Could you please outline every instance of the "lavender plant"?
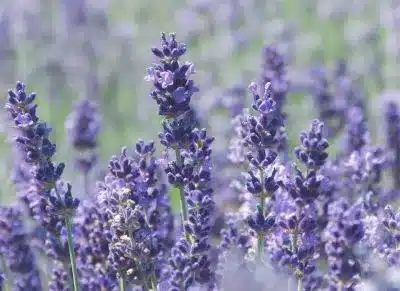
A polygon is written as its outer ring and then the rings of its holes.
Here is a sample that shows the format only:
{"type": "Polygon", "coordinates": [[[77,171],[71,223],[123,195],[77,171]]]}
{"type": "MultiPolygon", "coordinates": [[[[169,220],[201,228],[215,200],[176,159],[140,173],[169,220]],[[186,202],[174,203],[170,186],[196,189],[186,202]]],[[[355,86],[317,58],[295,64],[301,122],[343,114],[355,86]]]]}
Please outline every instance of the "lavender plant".
{"type": "Polygon", "coordinates": [[[51,130],[44,122],[40,122],[36,112],[37,105],[33,103],[36,97],[35,93],[27,95],[25,91],[25,85],[21,82],[17,82],[15,91],[9,89],[8,96],[8,102],[5,107],[19,132],[19,136],[15,138],[16,145],[24,156],[25,161],[30,167],[31,180],[30,187],[25,190],[29,192],[30,206],[35,218],[46,231],[47,238],[46,243],[50,248],[49,251],[52,256],[62,262],[66,265],[65,270],[68,274],[70,268],[65,257],[69,255],[72,272],[74,290],[79,290],[79,285],[72,231],[72,221],[75,211],[79,204],[79,200],[73,197],[71,192],[72,188],[70,184],[65,187],[60,179],[65,166],[63,163],[57,164],[53,163],[52,158],[56,151],[56,145],[52,143],[49,137],[51,130]],[[63,244],[61,238],[61,228],[66,227],[68,246],[68,251],[64,250],[63,244]]]}
{"type": "MultiPolygon", "coordinates": [[[[31,290],[49,290],[161,290],[232,290],[249,288],[253,290],[362,290],[370,280],[379,281],[371,262],[379,256],[386,271],[399,267],[400,214],[396,211],[398,191],[399,113],[394,101],[389,103],[384,113],[387,133],[386,151],[374,144],[368,121],[367,100],[352,74],[350,62],[338,61],[331,81],[324,70],[313,71],[311,92],[317,111],[309,129],[299,134],[301,144],[293,149],[294,159],[288,154],[294,146],[286,134],[294,129],[288,108],[298,91],[292,90],[287,58],[271,45],[263,50],[260,80],[248,86],[252,99],[248,109],[242,86],[222,91],[224,95],[203,110],[197,109],[209,92],[206,84],[201,92],[192,77],[195,72],[194,63],[182,61],[188,47],[177,40],[177,35],[161,33],[161,45],[151,50],[156,61],[147,70],[145,80],[152,83],[150,98],[155,101],[162,126],[158,137],[162,151],[157,151],[157,142],[140,139],[131,147],[123,147],[119,155],[110,157],[107,170],[95,188],[88,176],[97,161],[100,116],[94,103],[82,99],[67,118],[66,126],[70,142],[80,155],[77,162],[86,183],[77,192],[85,192],[82,203],[72,195],[72,185],[63,181],[65,164],[55,162],[56,146],[50,138],[51,129],[37,115],[36,94],[27,94],[23,83],[17,82],[15,90],[10,90],[5,107],[13,124],[15,154],[13,158],[17,164],[11,176],[19,199],[15,205],[0,207],[0,289],[31,290]],[[216,129],[210,115],[217,111],[225,120],[232,119],[232,132],[216,129]],[[387,168],[391,171],[392,183],[386,183],[387,168]],[[174,212],[174,200],[179,200],[180,211],[174,212]],[[342,147],[335,150],[336,138],[341,138],[342,147]]],[[[68,9],[77,9],[68,19],[70,23],[83,28],[88,20],[87,3],[68,3],[68,9]]],[[[210,24],[210,33],[216,32],[226,19],[213,19],[211,6],[201,2],[192,4],[193,9],[215,22],[210,24]]],[[[233,1],[229,26],[238,31],[245,14],[234,20],[240,1],[233,1]]]]}
{"type": "Polygon", "coordinates": [[[189,178],[187,174],[191,175],[189,167],[186,171],[182,151],[187,148],[191,138],[191,133],[196,125],[196,120],[193,112],[190,106],[191,99],[194,93],[199,92],[192,79],[188,78],[195,72],[193,63],[185,62],[182,66],[179,62],[180,57],[184,55],[186,51],[186,46],[176,41],[175,35],[171,34],[169,40],[164,32],[161,37],[161,47],[152,49],[153,54],[160,59],[160,63],[155,64],[148,69],[148,74],[145,78],[146,81],[152,81],[155,88],[150,95],[156,102],[158,106],[158,114],[164,117],[163,126],[163,130],[159,135],[160,141],[167,149],[171,149],[175,151],[175,161],[171,161],[167,169],[167,174],[169,183],[177,187],[179,191],[181,207],[182,221],[184,224],[188,219],[188,213],[184,185],[189,178]]]}

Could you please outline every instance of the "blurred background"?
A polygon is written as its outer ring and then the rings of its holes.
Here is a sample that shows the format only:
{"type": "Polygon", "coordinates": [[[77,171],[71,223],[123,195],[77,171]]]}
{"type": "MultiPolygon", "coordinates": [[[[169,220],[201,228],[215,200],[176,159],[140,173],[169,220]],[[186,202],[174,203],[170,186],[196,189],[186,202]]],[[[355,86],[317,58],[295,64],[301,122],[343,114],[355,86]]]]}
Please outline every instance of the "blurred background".
{"type": "MultiPolygon", "coordinates": [[[[184,59],[192,61],[196,66],[195,81],[201,89],[194,99],[199,116],[207,116],[209,128],[218,136],[224,135],[229,124],[217,114],[210,113],[215,103],[238,91],[243,96],[242,88],[247,92],[247,83],[260,77],[261,53],[265,45],[274,45],[286,58],[292,90],[287,99],[288,125],[287,129],[290,140],[296,143],[299,130],[308,127],[309,121],[317,117],[311,93],[313,69],[323,66],[333,73],[339,60],[347,60],[350,73],[369,101],[368,114],[373,137],[381,138],[381,104],[387,98],[400,99],[396,92],[400,71],[397,65],[400,57],[400,0],[220,0],[167,0],[159,1],[127,0],[0,0],[0,88],[3,98],[2,104],[6,103],[7,89],[14,88],[16,79],[25,82],[28,92],[34,91],[38,93],[39,116],[53,127],[53,139],[58,148],[56,160],[67,162],[67,179],[74,181],[73,155],[65,131],[65,120],[77,99],[86,98],[96,101],[102,114],[102,128],[100,144],[100,166],[104,169],[111,154],[118,154],[122,145],[132,146],[138,138],[157,139],[160,123],[154,102],[149,96],[151,85],[144,81],[146,68],[154,61],[150,48],[158,45],[161,31],[176,32],[178,40],[187,44],[188,52],[184,59]]],[[[12,165],[10,124],[4,109],[0,114],[0,159],[1,204],[15,200],[15,192],[9,178],[12,165]]]]}

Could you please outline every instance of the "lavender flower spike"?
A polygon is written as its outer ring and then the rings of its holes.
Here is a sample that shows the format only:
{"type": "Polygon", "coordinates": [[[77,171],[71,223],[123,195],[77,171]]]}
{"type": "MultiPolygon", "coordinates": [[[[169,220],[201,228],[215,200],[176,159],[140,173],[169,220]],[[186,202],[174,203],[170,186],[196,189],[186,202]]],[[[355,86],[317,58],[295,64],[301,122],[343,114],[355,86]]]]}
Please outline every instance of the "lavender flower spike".
{"type": "Polygon", "coordinates": [[[186,51],[186,45],[177,42],[175,34],[170,34],[169,38],[162,32],[161,39],[161,44],[160,48],[153,48],[152,52],[160,61],[148,69],[148,74],[144,79],[152,82],[154,87],[150,95],[156,102],[158,106],[158,114],[164,117],[163,126],[163,130],[159,135],[160,141],[167,149],[171,149],[175,151],[176,160],[170,162],[166,170],[170,184],[174,185],[179,190],[182,220],[182,225],[189,219],[184,187],[184,180],[190,178],[184,176],[188,173],[183,172],[185,168],[184,161],[182,154],[188,147],[191,141],[192,130],[197,126],[197,120],[192,109],[190,107],[190,102],[193,94],[199,91],[192,80],[190,78],[195,72],[193,63],[187,62],[182,65],[179,61],[186,51]]]}
{"type": "Polygon", "coordinates": [[[68,238],[68,245],[73,277],[74,291],[79,290],[75,254],[72,237],[72,219],[80,201],[72,196],[71,185],[67,185],[66,190],[62,185],[61,176],[63,172],[65,165],[61,163],[57,165],[53,163],[52,159],[56,151],[56,145],[51,142],[49,135],[52,129],[47,127],[46,123],[40,122],[36,112],[37,105],[33,103],[36,97],[35,93],[27,95],[25,91],[25,85],[21,82],[17,82],[15,90],[8,90],[8,101],[5,107],[18,130],[19,135],[15,139],[17,145],[24,157],[26,163],[31,167],[32,179],[32,186],[36,192],[34,204],[36,214],[35,216],[46,229],[48,234],[54,237],[51,241],[60,241],[59,234],[60,226],[64,222],[67,230],[68,238]]]}

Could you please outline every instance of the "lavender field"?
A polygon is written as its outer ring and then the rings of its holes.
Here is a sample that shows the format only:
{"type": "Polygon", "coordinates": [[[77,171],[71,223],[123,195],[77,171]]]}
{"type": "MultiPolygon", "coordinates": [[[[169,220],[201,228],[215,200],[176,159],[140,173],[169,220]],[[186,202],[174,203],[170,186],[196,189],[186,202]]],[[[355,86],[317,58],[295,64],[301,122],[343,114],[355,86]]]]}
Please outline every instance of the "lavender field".
{"type": "Polygon", "coordinates": [[[0,5],[0,89],[3,93],[0,128],[0,184],[0,290],[105,291],[263,290],[286,291],[337,290],[400,291],[400,91],[398,87],[400,76],[400,1],[392,0],[269,0],[166,0],[162,1],[92,0],[1,0],[0,5]]]}

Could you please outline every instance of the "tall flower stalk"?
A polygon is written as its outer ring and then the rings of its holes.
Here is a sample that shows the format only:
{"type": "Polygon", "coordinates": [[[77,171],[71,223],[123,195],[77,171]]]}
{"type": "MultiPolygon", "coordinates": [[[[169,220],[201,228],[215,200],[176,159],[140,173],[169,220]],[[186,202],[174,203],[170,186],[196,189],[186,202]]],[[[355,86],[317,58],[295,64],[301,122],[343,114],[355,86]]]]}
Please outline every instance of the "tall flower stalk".
{"type": "Polygon", "coordinates": [[[241,124],[241,134],[242,142],[246,151],[246,157],[249,163],[246,181],[246,188],[248,192],[255,196],[258,200],[257,206],[254,214],[248,217],[248,224],[257,234],[257,255],[260,260],[263,256],[265,244],[265,236],[271,230],[275,224],[275,217],[273,213],[267,213],[266,200],[271,198],[279,187],[275,179],[277,173],[276,162],[278,151],[282,142],[280,133],[283,126],[283,121],[281,112],[276,108],[276,103],[272,98],[273,93],[271,83],[266,84],[264,90],[263,95],[258,94],[260,91],[256,83],[250,83],[249,89],[253,96],[253,100],[252,107],[254,114],[246,117],[241,124]]]}
{"type": "MultiPolygon", "coordinates": [[[[9,89],[8,96],[8,102],[5,107],[18,130],[18,135],[15,139],[16,144],[30,169],[31,177],[30,185],[27,191],[30,191],[30,205],[34,216],[47,232],[48,242],[49,246],[56,246],[53,244],[60,244],[60,231],[63,226],[66,226],[69,255],[72,272],[73,287],[75,291],[79,290],[79,285],[72,231],[72,221],[75,211],[79,204],[79,200],[73,197],[71,192],[72,188],[70,184],[64,187],[61,178],[65,166],[63,163],[57,164],[53,163],[52,159],[56,151],[56,145],[52,143],[49,137],[51,130],[44,122],[40,122],[36,112],[37,105],[33,103],[36,97],[35,93],[27,95],[25,91],[25,85],[21,82],[17,82],[15,91],[9,89]]],[[[64,254],[60,253],[60,248],[54,248],[54,253],[64,263],[64,254]]],[[[65,270],[68,274],[70,270],[65,270]]]]}
{"type": "Polygon", "coordinates": [[[178,189],[181,208],[182,222],[183,226],[189,217],[186,197],[187,193],[184,188],[186,171],[182,151],[187,150],[191,139],[191,132],[196,127],[197,123],[194,113],[190,107],[190,102],[194,93],[198,92],[198,89],[190,78],[195,72],[193,63],[188,62],[180,64],[180,58],[186,53],[186,45],[176,41],[175,34],[171,34],[168,38],[164,32],[161,36],[161,47],[152,49],[153,54],[160,60],[148,69],[145,80],[152,81],[154,88],[149,95],[156,101],[158,108],[158,114],[164,118],[163,125],[163,131],[159,133],[160,143],[168,149],[172,149],[175,154],[175,160],[171,161],[167,167],[168,181],[178,189]]]}

